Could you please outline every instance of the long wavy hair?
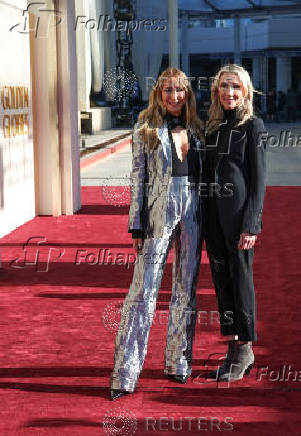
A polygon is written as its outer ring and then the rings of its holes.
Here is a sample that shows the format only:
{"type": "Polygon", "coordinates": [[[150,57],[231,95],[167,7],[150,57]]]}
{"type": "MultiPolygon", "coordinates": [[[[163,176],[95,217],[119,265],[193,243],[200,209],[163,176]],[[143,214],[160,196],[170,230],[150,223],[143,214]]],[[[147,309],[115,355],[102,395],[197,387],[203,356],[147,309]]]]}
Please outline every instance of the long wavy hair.
{"type": "Polygon", "coordinates": [[[185,104],[183,108],[185,116],[186,129],[192,128],[199,138],[203,139],[203,124],[197,115],[196,108],[196,103],[195,96],[188,78],[184,72],[176,68],[169,67],[160,74],[155,85],[150,93],[148,107],[141,112],[138,119],[140,126],[138,129],[138,133],[145,143],[146,151],[156,148],[159,144],[158,129],[163,125],[165,116],[167,112],[162,100],[162,89],[164,85],[164,80],[171,78],[179,78],[187,96],[185,104]]]}
{"type": "Polygon", "coordinates": [[[206,127],[206,132],[210,134],[211,133],[218,129],[219,125],[223,118],[223,108],[220,102],[218,94],[218,87],[222,74],[227,73],[233,73],[237,75],[243,86],[243,98],[240,105],[237,109],[238,126],[244,123],[249,119],[253,117],[253,93],[256,92],[262,94],[254,89],[249,73],[244,68],[236,64],[227,64],[220,68],[220,69],[212,81],[211,90],[211,105],[209,109],[209,115],[206,127]]]}

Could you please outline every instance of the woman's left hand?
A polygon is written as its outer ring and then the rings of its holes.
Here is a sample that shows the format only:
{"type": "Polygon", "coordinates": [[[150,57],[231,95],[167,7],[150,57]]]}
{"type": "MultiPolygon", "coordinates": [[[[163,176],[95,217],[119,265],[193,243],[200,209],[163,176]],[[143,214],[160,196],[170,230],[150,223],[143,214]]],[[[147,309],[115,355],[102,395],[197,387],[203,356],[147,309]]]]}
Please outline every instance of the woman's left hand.
{"type": "Polygon", "coordinates": [[[240,235],[240,239],[238,244],[238,248],[242,250],[245,250],[253,248],[257,239],[257,235],[252,235],[248,233],[243,233],[240,235]]]}

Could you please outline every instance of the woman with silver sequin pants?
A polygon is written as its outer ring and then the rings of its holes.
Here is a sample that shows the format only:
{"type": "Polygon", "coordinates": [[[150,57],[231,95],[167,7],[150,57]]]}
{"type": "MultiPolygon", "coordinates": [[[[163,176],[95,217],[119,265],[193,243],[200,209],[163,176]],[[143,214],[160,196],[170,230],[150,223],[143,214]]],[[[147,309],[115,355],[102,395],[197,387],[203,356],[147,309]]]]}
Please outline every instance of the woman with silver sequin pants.
{"type": "Polygon", "coordinates": [[[132,283],[123,305],[120,324],[115,343],[115,364],[111,379],[111,395],[112,399],[134,391],[146,356],[149,333],[153,318],[158,293],[169,250],[174,244],[173,279],[165,354],[165,373],[176,381],[185,382],[191,373],[192,348],[196,316],[196,289],[200,259],[200,233],[201,227],[199,187],[201,173],[200,135],[198,129],[202,125],[193,111],[192,91],[188,81],[181,88],[180,79],[187,77],[179,70],[170,68],[161,75],[168,80],[162,84],[159,79],[153,90],[153,100],[161,96],[162,115],[162,123],[156,130],[158,138],[157,148],[148,149],[139,132],[144,118],[134,128],[133,143],[132,197],[129,218],[129,231],[138,234],[139,248],[132,283]],[[181,155],[175,144],[177,138],[175,132],[186,136],[190,146],[181,155]],[[183,110],[177,113],[168,110],[169,102],[181,101],[183,110]],[[192,116],[197,120],[193,123],[192,116]],[[190,123],[186,122],[190,116],[190,123]]]}

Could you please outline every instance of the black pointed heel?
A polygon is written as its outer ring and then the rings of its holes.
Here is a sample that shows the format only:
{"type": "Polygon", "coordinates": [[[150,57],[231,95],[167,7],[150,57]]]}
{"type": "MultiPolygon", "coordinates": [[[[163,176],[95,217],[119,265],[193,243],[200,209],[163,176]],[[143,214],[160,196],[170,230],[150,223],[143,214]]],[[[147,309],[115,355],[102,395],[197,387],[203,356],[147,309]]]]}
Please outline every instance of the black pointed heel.
{"type": "Polygon", "coordinates": [[[130,392],[120,390],[116,390],[112,389],[110,390],[111,400],[113,401],[124,396],[128,394],[130,394],[130,392]]]}
{"type": "Polygon", "coordinates": [[[191,375],[185,375],[187,376],[181,375],[176,375],[176,374],[174,375],[168,374],[168,378],[169,378],[175,381],[180,383],[185,384],[190,376],[191,375]]]}
{"type": "Polygon", "coordinates": [[[250,364],[246,369],[244,373],[244,375],[249,375],[250,373],[250,372],[254,366],[254,362],[250,364]]]}

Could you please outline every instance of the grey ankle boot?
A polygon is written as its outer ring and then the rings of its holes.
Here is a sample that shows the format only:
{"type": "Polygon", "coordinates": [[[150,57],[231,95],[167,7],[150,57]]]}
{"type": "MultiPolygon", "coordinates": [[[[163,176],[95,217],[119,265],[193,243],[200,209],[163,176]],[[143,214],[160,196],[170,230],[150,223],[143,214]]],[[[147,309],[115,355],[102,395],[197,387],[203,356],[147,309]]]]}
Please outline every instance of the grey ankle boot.
{"type": "Polygon", "coordinates": [[[235,341],[233,356],[229,366],[228,365],[229,370],[222,373],[224,374],[219,375],[218,379],[222,381],[229,381],[229,382],[238,380],[242,379],[244,375],[248,375],[253,367],[254,361],[254,355],[250,344],[246,343],[241,344],[237,341],[235,341]]]}
{"type": "Polygon", "coordinates": [[[231,364],[234,354],[236,344],[239,341],[231,340],[229,341],[228,342],[228,348],[225,360],[224,359],[223,365],[212,371],[208,374],[207,378],[218,380],[223,374],[228,373],[229,373],[231,364]]]}

